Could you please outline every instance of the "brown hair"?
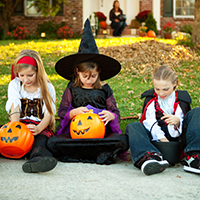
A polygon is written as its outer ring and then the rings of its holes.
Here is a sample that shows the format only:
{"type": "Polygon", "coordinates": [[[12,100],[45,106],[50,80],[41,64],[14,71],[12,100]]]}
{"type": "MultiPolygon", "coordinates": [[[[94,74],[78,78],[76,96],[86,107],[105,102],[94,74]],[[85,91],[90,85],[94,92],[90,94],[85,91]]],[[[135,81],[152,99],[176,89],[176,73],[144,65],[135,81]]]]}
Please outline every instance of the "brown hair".
{"type": "Polygon", "coordinates": [[[96,64],[98,63],[92,62],[85,62],[81,63],[76,66],[75,65],[74,72],[74,82],[73,86],[75,87],[79,86],[81,87],[83,85],[77,72],[78,69],[78,72],[89,72],[89,79],[91,75],[93,70],[95,69],[99,74],[98,73],[98,77],[96,81],[93,85],[93,88],[96,89],[100,89],[102,88],[101,84],[100,75],[101,70],[100,65],[96,64]]]}
{"type": "Polygon", "coordinates": [[[41,93],[47,109],[51,117],[51,121],[50,122],[49,127],[52,131],[55,127],[55,118],[53,109],[52,105],[52,101],[55,104],[48,90],[47,86],[47,82],[50,82],[45,71],[43,63],[41,58],[38,52],[31,50],[22,50],[19,54],[17,58],[15,59],[13,71],[16,77],[17,73],[24,69],[30,67],[35,71],[37,72],[37,81],[39,86],[41,90],[41,93]],[[27,64],[17,64],[17,63],[23,56],[28,56],[34,58],[37,64],[37,67],[27,64]]]}
{"type": "Polygon", "coordinates": [[[175,89],[178,84],[178,78],[174,69],[171,67],[167,65],[164,65],[154,70],[152,77],[152,79],[159,80],[167,80],[171,81],[172,84],[176,84],[175,88],[173,89],[175,89]]]}
{"type": "MultiPolygon", "coordinates": [[[[118,2],[120,1],[116,0],[113,2],[113,8],[115,11],[115,4],[116,2],[120,3],[118,2]]],[[[119,6],[119,12],[121,10],[119,6]]],[[[120,5],[120,4],[119,3],[119,5],[120,5]]]]}

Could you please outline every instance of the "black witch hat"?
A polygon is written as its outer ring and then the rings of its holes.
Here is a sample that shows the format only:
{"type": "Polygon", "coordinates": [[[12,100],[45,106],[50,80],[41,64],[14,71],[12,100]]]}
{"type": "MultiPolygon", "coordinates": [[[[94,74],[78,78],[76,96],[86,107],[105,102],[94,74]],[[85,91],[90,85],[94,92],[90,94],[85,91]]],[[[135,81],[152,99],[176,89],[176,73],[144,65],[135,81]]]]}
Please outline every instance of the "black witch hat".
{"type": "Polygon", "coordinates": [[[79,48],[78,53],[71,55],[65,57],[61,59],[56,63],[55,68],[58,74],[64,78],[70,80],[74,79],[73,78],[74,72],[74,67],[78,64],[85,62],[94,62],[100,65],[101,67],[100,79],[103,81],[112,77],[119,73],[121,69],[121,67],[120,63],[116,60],[112,58],[105,55],[99,54],[98,48],[97,48],[95,40],[94,40],[89,20],[87,19],[84,25],[84,30],[83,30],[81,42],[79,48]]]}

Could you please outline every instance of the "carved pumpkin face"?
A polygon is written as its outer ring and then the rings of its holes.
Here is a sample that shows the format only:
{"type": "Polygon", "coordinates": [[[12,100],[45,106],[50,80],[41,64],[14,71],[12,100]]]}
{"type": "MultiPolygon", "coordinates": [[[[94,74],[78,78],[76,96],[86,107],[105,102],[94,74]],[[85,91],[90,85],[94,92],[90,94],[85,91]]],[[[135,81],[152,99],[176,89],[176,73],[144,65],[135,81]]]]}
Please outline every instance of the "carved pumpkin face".
{"type": "Polygon", "coordinates": [[[0,132],[0,153],[4,156],[10,158],[20,158],[30,151],[32,147],[32,145],[34,141],[34,137],[31,132],[27,127],[26,125],[20,122],[9,122],[1,127],[0,132]]]}
{"type": "Polygon", "coordinates": [[[80,139],[99,138],[103,138],[105,134],[105,127],[104,122],[101,121],[101,119],[98,115],[94,113],[89,112],[87,113],[83,113],[76,116],[72,119],[70,126],[70,134],[72,139],[80,139]]]}

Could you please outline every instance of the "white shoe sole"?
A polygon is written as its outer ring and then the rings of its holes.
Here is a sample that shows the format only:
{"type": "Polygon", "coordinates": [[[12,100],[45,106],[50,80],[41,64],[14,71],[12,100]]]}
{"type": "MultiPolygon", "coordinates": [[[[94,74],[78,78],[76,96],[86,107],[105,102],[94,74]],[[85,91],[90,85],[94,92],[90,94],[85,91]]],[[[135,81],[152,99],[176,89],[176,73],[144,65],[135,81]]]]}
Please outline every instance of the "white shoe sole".
{"type": "Polygon", "coordinates": [[[163,172],[169,165],[169,163],[165,160],[161,161],[153,160],[149,160],[145,161],[142,165],[141,170],[145,175],[152,175],[154,174],[163,172]]]}
{"type": "Polygon", "coordinates": [[[183,169],[188,172],[192,172],[195,173],[200,174],[200,170],[199,169],[191,168],[193,167],[184,166],[183,169]]]}

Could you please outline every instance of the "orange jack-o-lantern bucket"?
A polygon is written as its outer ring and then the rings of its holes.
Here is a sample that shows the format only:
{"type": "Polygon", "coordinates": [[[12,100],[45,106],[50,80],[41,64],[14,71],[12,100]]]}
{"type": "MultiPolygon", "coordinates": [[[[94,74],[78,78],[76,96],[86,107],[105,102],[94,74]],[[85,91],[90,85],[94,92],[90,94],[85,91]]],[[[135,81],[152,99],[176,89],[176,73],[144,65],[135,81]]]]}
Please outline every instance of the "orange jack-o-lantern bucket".
{"type": "Polygon", "coordinates": [[[20,122],[9,122],[1,127],[0,132],[0,153],[4,156],[10,158],[20,158],[30,151],[32,147],[34,141],[34,137],[31,132],[27,127],[26,125],[20,122]]]}
{"type": "Polygon", "coordinates": [[[79,114],[72,119],[70,126],[70,134],[72,139],[81,139],[98,138],[104,138],[105,134],[105,126],[103,121],[102,123],[102,119],[97,114],[90,112],[85,113],[79,114]]]}

